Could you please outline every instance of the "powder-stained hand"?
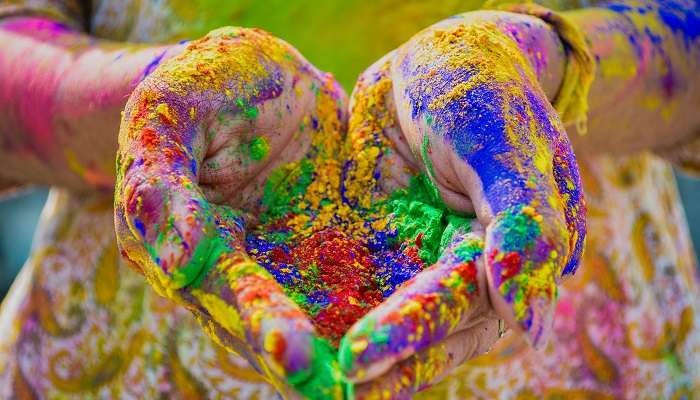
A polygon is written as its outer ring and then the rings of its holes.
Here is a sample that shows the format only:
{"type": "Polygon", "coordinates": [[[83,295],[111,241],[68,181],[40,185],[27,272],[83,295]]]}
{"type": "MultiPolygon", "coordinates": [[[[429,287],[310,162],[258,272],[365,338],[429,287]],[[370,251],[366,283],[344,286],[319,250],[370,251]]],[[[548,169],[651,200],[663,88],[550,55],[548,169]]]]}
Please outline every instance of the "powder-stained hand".
{"type": "Polygon", "coordinates": [[[318,339],[309,318],[285,294],[272,277],[245,252],[245,224],[255,221],[266,177],[275,167],[297,159],[310,150],[311,131],[344,129],[345,96],[330,76],[320,73],[286,43],[258,30],[221,28],[187,45],[182,53],[166,61],[145,79],[132,94],[124,111],[119,138],[115,215],[118,240],[122,252],[160,294],[175,300],[192,311],[210,336],[229,349],[237,351],[283,392],[290,386],[309,397],[338,397],[339,389],[334,353],[327,343],[318,339]]]}
{"type": "Polygon", "coordinates": [[[373,130],[393,143],[383,170],[393,172],[395,186],[405,184],[407,174],[425,174],[435,194],[453,214],[477,216],[470,228],[454,231],[435,265],[419,274],[354,325],[340,343],[341,367],[356,383],[359,396],[386,393],[401,398],[436,382],[461,363],[488,350],[497,338],[497,318],[503,318],[509,327],[522,334],[535,348],[544,344],[551,325],[559,278],[575,271],[580,258],[585,231],[585,208],[576,161],[562,122],[539,85],[533,67],[508,32],[509,24],[478,20],[478,16],[468,21],[456,16],[427,29],[367,70],[361,77],[351,98],[350,137],[363,127],[352,122],[386,114],[385,120],[396,120],[373,130]],[[357,106],[378,93],[382,101],[374,101],[371,107],[357,106]]]}

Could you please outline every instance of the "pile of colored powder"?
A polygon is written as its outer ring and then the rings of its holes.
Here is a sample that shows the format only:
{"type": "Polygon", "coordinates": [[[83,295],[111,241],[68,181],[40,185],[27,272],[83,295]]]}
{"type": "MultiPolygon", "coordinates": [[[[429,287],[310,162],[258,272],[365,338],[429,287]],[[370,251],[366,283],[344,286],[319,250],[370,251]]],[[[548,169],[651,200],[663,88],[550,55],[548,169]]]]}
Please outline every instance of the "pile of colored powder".
{"type": "Polygon", "coordinates": [[[385,178],[381,161],[390,162],[395,153],[391,142],[384,133],[385,127],[396,124],[390,113],[383,113],[383,102],[391,88],[390,80],[385,76],[370,82],[359,81],[347,132],[339,119],[337,99],[316,87],[318,115],[312,118],[305,118],[300,128],[311,127],[311,148],[301,160],[276,167],[267,178],[262,199],[263,212],[253,226],[246,225],[246,248],[248,253],[274,277],[287,293],[310,317],[320,335],[336,346],[347,330],[371,309],[379,304],[420,271],[436,262],[441,251],[449,242],[455,230],[468,231],[472,220],[455,215],[446,208],[430,179],[424,175],[413,176],[408,187],[386,194],[379,183],[385,178]]]}
{"type": "Polygon", "coordinates": [[[427,178],[423,176],[414,177],[409,188],[399,190],[366,209],[351,207],[341,199],[339,204],[324,198],[315,206],[308,200],[314,191],[310,186],[318,179],[319,168],[312,162],[302,161],[294,166],[292,171],[282,171],[268,181],[264,200],[270,208],[261,218],[262,223],[250,230],[247,236],[247,250],[283,287],[287,293],[311,318],[321,336],[327,338],[336,346],[346,331],[360,318],[394,292],[398,287],[427,266],[435,262],[441,249],[449,239],[455,227],[468,227],[470,220],[452,215],[434,196],[427,178]]]}

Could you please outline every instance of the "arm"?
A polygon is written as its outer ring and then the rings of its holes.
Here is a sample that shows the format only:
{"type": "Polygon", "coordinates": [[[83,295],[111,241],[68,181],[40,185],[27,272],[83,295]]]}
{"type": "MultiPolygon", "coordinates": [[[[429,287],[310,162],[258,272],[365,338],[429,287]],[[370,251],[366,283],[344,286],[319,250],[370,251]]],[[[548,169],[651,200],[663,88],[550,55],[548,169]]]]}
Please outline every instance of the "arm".
{"type": "MultiPolygon", "coordinates": [[[[585,233],[585,213],[576,164],[562,122],[576,122],[577,116],[562,98],[570,87],[563,83],[577,60],[566,47],[582,36],[587,38],[599,65],[631,65],[636,59],[618,39],[606,47],[607,37],[593,34],[606,18],[616,17],[614,10],[592,10],[587,17],[562,18],[542,9],[523,7],[519,9],[540,17],[509,13],[475,12],[446,20],[423,31],[389,55],[388,78],[393,89],[387,94],[404,138],[396,143],[396,151],[427,174],[443,201],[455,212],[475,213],[482,228],[475,231],[483,242],[470,260],[454,259],[446,251],[438,264],[420,274],[352,328],[341,343],[341,365],[363,393],[387,390],[408,393],[439,380],[448,371],[489,346],[489,337],[464,328],[496,315],[506,320],[509,326],[523,333],[534,346],[543,344],[550,327],[559,278],[573,273],[578,265],[585,233]],[[474,297],[455,306],[454,295],[443,280],[454,268],[474,262],[487,276],[486,290],[479,289],[474,297]],[[428,376],[401,377],[406,365],[421,365],[437,374],[428,376]],[[487,291],[492,312],[478,311],[479,295],[487,291]],[[456,356],[437,362],[428,355],[443,345],[439,352],[456,356]],[[425,297],[438,306],[430,308],[411,306],[425,297]]],[[[632,117],[641,110],[642,99],[621,95],[634,89],[634,97],[650,97],[660,90],[659,84],[665,71],[649,51],[641,55],[647,64],[635,70],[635,85],[600,67],[589,100],[591,119],[588,135],[576,136],[581,151],[595,148],[598,137],[606,145],[602,150],[631,151],[680,140],[692,134],[693,121],[672,121],[655,109],[640,122],[632,117]],[[607,97],[612,94],[622,98],[610,104],[607,97]],[[627,120],[619,117],[631,113],[627,120]]],[[[680,54],[667,58],[678,65],[678,96],[691,96],[693,62],[680,54]]],[[[685,39],[668,34],[668,43],[660,47],[668,54],[685,39]]],[[[359,84],[377,82],[376,72],[369,71],[359,84]]],[[[615,29],[625,32],[620,21],[606,21],[615,29]]],[[[660,27],[651,22],[649,28],[637,27],[645,34],[660,27]]],[[[357,87],[353,99],[368,97],[357,87]]],[[[679,114],[688,114],[691,109],[679,104],[679,114]]],[[[356,112],[365,112],[356,108],[351,119],[350,136],[356,112]]],[[[585,98],[580,90],[572,103],[585,98]]],[[[678,97],[692,103],[692,97],[678,97]]],[[[578,129],[569,123],[569,132],[578,129]]]]}
{"type": "Polygon", "coordinates": [[[310,398],[341,390],[327,344],[319,340],[308,317],[285,295],[272,276],[246,254],[241,213],[210,202],[213,197],[220,205],[260,188],[249,181],[272,161],[284,163],[304,149],[289,143],[303,121],[316,119],[316,99],[333,90],[325,104],[333,104],[332,115],[342,116],[343,94],[331,79],[308,64],[292,47],[258,30],[223,28],[187,45],[145,47],[100,41],[44,18],[18,18],[5,21],[0,30],[0,42],[9,44],[0,55],[1,74],[0,115],[3,166],[16,181],[58,184],[81,190],[97,187],[111,190],[119,124],[123,118],[115,210],[118,243],[130,266],[145,275],[155,290],[190,309],[212,340],[244,357],[281,392],[300,391],[310,398]],[[255,131],[269,147],[261,159],[245,157],[238,149],[249,149],[246,140],[255,131]]]}
{"type": "Polygon", "coordinates": [[[697,30],[699,11],[691,2],[684,8],[680,2],[627,1],[611,3],[605,7],[572,11],[563,14],[581,29],[596,60],[596,74],[590,91],[588,129],[586,135],[570,128],[570,137],[577,152],[627,152],[665,149],[697,138],[700,131],[700,72],[700,42],[697,30]]]}
{"type": "Polygon", "coordinates": [[[698,24],[698,9],[693,9],[691,1],[685,6],[679,2],[633,1],[609,2],[600,7],[564,12],[556,16],[544,8],[533,6],[509,6],[509,10],[536,15],[558,26],[564,18],[568,26],[559,26],[559,31],[551,30],[545,35],[533,36],[533,28],[527,24],[512,25],[503,31],[515,40],[535,71],[548,99],[556,105],[563,88],[564,70],[561,65],[576,62],[569,45],[562,40],[562,31],[574,30],[581,34],[583,41],[580,46],[588,49],[595,62],[595,71],[589,94],[581,96],[586,100],[587,123],[579,125],[563,116],[570,138],[577,153],[627,153],[645,150],[656,151],[679,161],[689,158],[673,150],[697,140],[700,132],[700,116],[696,111],[700,103],[700,42],[693,26],[698,24]],[[559,51],[547,51],[553,41],[558,42],[559,51]],[[558,90],[548,90],[553,79],[558,90]]]}
{"type": "Polygon", "coordinates": [[[231,351],[241,354],[284,393],[292,387],[308,398],[329,398],[341,390],[331,345],[317,336],[312,322],[268,272],[246,249],[246,235],[254,231],[264,195],[269,189],[267,178],[294,162],[315,154],[313,143],[342,135],[346,96],[331,77],[309,64],[292,46],[260,30],[224,27],[188,44],[183,52],[163,63],[137,86],[125,107],[120,129],[115,198],[115,227],[121,252],[158,292],[191,310],[211,337],[231,351]]]}
{"type": "MultiPolygon", "coordinates": [[[[561,93],[565,70],[563,66],[576,61],[569,45],[562,40],[562,31],[574,29],[581,34],[586,47],[595,61],[595,71],[589,94],[584,96],[588,122],[580,125],[562,116],[576,153],[627,153],[645,150],[656,151],[679,161],[690,158],[674,151],[697,140],[700,133],[700,116],[696,111],[700,105],[700,40],[694,24],[698,25],[698,9],[692,9],[691,1],[685,7],[679,2],[633,1],[610,2],[603,6],[560,13],[569,26],[542,32],[537,27],[539,18],[530,17],[530,22],[517,24],[515,16],[501,30],[515,41],[537,75],[539,83],[549,100],[556,106],[561,93]]],[[[509,10],[536,15],[557,25],[563,20],[542,7],[510,6],[509,10]]]]}
{"type": "Polygon", "coordinates": [[[179,51],[180,46],[152,46],[118,43],[95,39],[68,26],[44,17],[13,17],[0,21],[0,42],[4,44],[0,56],[0,157],[4,161],[0,174],[3,181],[59,185],[79,190],[99,189],[111,191],[114,183],[114,157],[116,153],[120,114],[128,95],[139,81],[157,66],[162,60],[179,51]]]}

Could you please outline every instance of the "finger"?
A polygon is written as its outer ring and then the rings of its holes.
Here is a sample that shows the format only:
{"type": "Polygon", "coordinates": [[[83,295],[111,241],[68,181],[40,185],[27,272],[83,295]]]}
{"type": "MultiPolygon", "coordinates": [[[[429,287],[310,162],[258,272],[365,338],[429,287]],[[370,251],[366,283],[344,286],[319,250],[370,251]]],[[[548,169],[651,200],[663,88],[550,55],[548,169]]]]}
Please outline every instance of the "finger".
{"type": "Polygon", "coordinates": [[[398,362],[418,352],[475,322],[473,317],[486,311],[487,303],[475,303],[475,299],[485,290],[485,277],[479,278],[479,264],[484,242],[476,236],[462,231],[455,234],[453,244],[445,250],[436,264],[418,274],[388,299],[357,322],[342,339],[339,350],[339,359],[344,372],[352,381],[365,380],[381,375],[398,362]]]}
{"type": "MultiPolygon", "coordinates": [[[[161,291],[172,291],[189,285],[201,278],[207,260],[222,250],[214,228],[211,208],[198,184],[200,176],[209,177],[208,168],[201,163],[217,135],[207,135],[213,128],[222,128],[211,120],[222,111],[235,116],[234,120],[244,120],[234,130],[248,128],[255,132],[255,126],[247,123],[258,115],[257,105],[271,103],[278,105],[294,103],[288,98],[281,98],[282,92],[289,95],[291,89],[284,86],[293,79],[282,72],[278,62],[291,47],[267,34],[254,30],[222,28],[188,45],[183,53],[164,63],[138,86],[130,98],[125,109],[119,139],[117,197],[116,201],[118,234],[126,254],[143,267],[149,265],[144,271],[161,291]]],[[[258,162],[248,168],[231,166],[228,170],[240,172],[238,181],[245,182],[267,164],[258,162]]],[[[275,119],[265,117],[254,121],[265,128],[275,119]]],[[[270,143],[260,138],[263,155],[270,143]]],[[[275,111],[273,107],[262,107],[271,114],[275,111]]],[[[296,118],[301,112],[294,108],[296,118]]],[[[291,70],[298,66],[290,62],[291,70]]],[[[222,162],[214,157],[213,163],[222,162]]]]}
{"type": "Polygon", "coordinates": [[[180,137],[163,130],[157,150],[134,143],[129,154],[137,156],[124,170],[123,180],[119,187],[117,218],[122,229],[119,240],[128,244],[127,255],[140,266],[151,282],[167,296],[198,310],[206,324],[227,348],[244,349],[250,346],[253,352],[245,356],[273,381],[285,382],[300,391],[305,390],[312,376],[316,380],[318,391],[333,390],[338,385],[329,345],[316,339],[314,328],[300,309],[291,301],[268,273],[248,258],[243,247],[243,221],[239,214],[229,208],[216,206],[207,202],[194,181],[191,153],[182,151],[164,159],[162,155],[180,144],[180,137]]]}
{"type": "Polygon", "coordinates": [[[585,231],[584,220],[585,209],[575,159],[561,120],[545,96],[530,65],[513,40],[496,26],[460,24],[456,20],[442,30],[421,36],[402,49],[391,70],[397,76],[395,90],[402,129],[413,139],[413,145],[422,157],[429,175],[438,188],[445,187],[469,197],[479,220],[486,228],[484,253],[491,301],[511,326],[523,331],[534,346],[542,345],[551,322],[558,279],[564,274],[572,273],[579,260],[585,231]]]}
{"type": "MultiPolygon", "coordinates": [[[[574,157],[562,126],[550,123],[556,116],[550,105],[532,99],[524,103],[513,101],[507,108],[522,108],[539,111],[521,114],[526,124],[508,127],[520,139],[505,151],[497,148],[466,156],[453,153],[456,175],[474,204],[478,219],[486,228],[484,256],[489,287],[489,296],[495,309],[506,321],[508,325],[524,332],[531,345],[539,347],[546,342],[547,334],[551,324],[559,279],[564,275],[573,273],[580,259],[585,231],[585,207],[574,157]]],[[[506,137],[492,139],[501,143],[507,143],[506,137]]]]}
{"type": "Polygon", "coordinates": [[[497,320],[486,320],[469,329],[463,330],[450,336],[443,341],[433,345],[397,364],[386,373],[381,376],[370,381],[359,384],[354,388],[354,393],[357,399],[405,399],[410,398],[416,393],[440,382],[452,371],[466,361],[487,352],[499,338],[497,320]]]}
{"type": "MultiPolygon", "coordinates": [[[[543,96],[526,96],[520,99],[516,96],[509,99],[505,109],[525,109],[517,118],[524,123],[505,125],[518,138],[517,142],[511,142],[509,154],[513,158],[509,163],[498,159],[499,150],[495,150],[492,155],[494,163],[487,168],[477,169],[471,160],[470,165],[479,176],[478,184],[469,188],[468,192],[481,212],[478,219],[486,226],[485,257],[490,298],[494,307],[510,326],[524,332],[529,343],[538,348],[546,342],[552,319],[557,293],[557,286],[561,277],[573,273],[578,265],[585,235],[585,206],[574,154],[563,127],[555,111],[543,96]]],[[[503,119],[507,124],[510,117],[504,115],[503,119]]]]}

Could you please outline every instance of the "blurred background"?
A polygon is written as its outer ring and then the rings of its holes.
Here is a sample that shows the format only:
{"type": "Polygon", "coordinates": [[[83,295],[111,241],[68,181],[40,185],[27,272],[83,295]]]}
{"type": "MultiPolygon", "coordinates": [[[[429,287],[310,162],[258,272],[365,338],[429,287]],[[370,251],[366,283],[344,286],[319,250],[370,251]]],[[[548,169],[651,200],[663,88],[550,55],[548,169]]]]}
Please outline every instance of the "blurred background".
{"type": "MultiPolygon", "coordinates": [[[[48,192],[47,188],[33,188],[13,193],[0,201],[0,299],[2,299],[25,261],[30,249],[35,228],[48,192]]],[[[690,177],[679,172],[676,176],[679,188],[684,205],[695,249],[700,248],[700,180],[690,177]]]]}

